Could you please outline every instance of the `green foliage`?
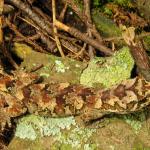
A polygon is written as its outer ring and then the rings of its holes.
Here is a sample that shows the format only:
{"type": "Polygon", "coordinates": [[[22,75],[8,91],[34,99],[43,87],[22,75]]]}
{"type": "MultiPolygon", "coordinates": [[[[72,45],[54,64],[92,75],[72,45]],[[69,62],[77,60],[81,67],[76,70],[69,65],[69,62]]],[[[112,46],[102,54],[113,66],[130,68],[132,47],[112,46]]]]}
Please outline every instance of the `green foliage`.
{"type": "Polygon", "coordinates": [[[100,3],[101,0],[94,0],[93,3],[94,8],[95,7],[99,7],[101,5],[101,1],[100,3]]]}
{"type": "Polygon", "coordinates": [[[112,12],[109,8],[105,7],[104,8],[104,13],[110,16],[112,15],[112,12]]]}

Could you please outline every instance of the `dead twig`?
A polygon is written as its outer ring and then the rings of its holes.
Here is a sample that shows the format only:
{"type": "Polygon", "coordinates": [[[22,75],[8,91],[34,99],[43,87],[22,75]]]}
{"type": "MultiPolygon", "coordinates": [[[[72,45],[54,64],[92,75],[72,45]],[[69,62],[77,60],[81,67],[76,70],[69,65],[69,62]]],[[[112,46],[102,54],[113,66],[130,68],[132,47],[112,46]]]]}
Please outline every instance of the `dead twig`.
{"type": "MultiPolygon", "coordinates": [[[[12,3],[14,5],[18,8],[20,9],[28,15],[30,19],[34,21],[36,25],[38,25],[40,28],[41,29],[45,32],[42,33],[46,32],[48,35],[53,35],[52,25],[51,27],[50,24],[46,23],[48,22],[44,20],[46,19],[44,19],[30,8],[30,6],[26,4],[19,0],[8,0],[8,2],[12,3]]],[[[44,39],[47,39],[48,42],[48,39],[47,38],[48,37],[44,37],[44,39]]],[[[51,41],[51,45],[53,45],[52,43],[51,41]]],[[[52,48],[51,51],[53,50],[52,48]]],[[[50,46],[49,48],[51,48],[50,46]]]]}
{"type": "Polygon", "coordinates": [[[64,18],[68,5],[66,3],[65,5],[59,16],[59,17],[58,21],[59,19],[62,23],[64,19],[64,18]]]}
{"type": "MultiPolygon", "coordinates": [[[[113,53],[110,49],[101,44],[95,40],[91,38],[89,38],[86,34],[82,33],[78,30],[67,26],[56,20],[55,25],[59,28],[69,33],[75,37],[92,46],[103,52],[104,54],[108,55],[112,55],[113,53]]],[[[23,3],[22,1],[18,0],[7,0],[11,3],[20,9],[28,15],[42,30],[47,31],[45,32],[49,35],[53,35],[54,34],[51,26],[48,24],[46,22],[43,18],[36,13],[31,10],[29,6],[23,3]]]]}
{"type": "Polygon", "coordinates": [[[52,5],[53,19],[53,25],[54,35],[57,47],[63,59],[65,56],[62,49],[61,44],[59,40],[59,37],[57,35],[57,27],[55,26],[56,18],[56,9],[55,0],[52,0],[52,5]]]}
{"type": "Polygon", "coordinates": [[[142,44],[141,41],[137,41],[139,42],[136,42],[136,45],[130,44],[132,45],[127,45],[130,47],[130,51],[133,57],[138,68],[139,73],[142,74],[147,81],[150,81],[150,61],[146,52],[144,49],[142,44]]]}
{"type": "Polygon", "coordinates": [[[135,28],[131,27],[127,28],[124,26],[123,25],[123,30],[122,35],[124,39],[125,43],[126,42],[130,49],[131,54],[134,59],[138,69],[139,73],[142,74],[143,77],[148,81],[150,81],[150,63],[149,58],[141,42],[142,41],[137,40],[136,42],[135,37],[135,31],[134,33],[135,28]]]}
{"type": "Polygon", "coordinates": [[[20,37],[27,43],[34,47],[37,51],[47,53],[47,52],[43,50],[44,49],[35,43],[31,41],[32,40],[25,37],[23,36],[25,35],[23,35],[18,31],[16,26],[13,24],[7,19],[5,19],[6,24],[7,24],[12,31],[14,31],[15,34],[20,37]]]}
{"type": "Polygon", "coordinates": [[[91,20],[91,23],[89,24],[90,23],[86,20],[90,17],[91,19],[90,6],[90,0],[84,0],[84,4],[86,9],[87,7],[87,11],[86,13],[81,10],[76,4],[75,1],[66,0],[62,0],[64,4],[66,4],[72,8],[73,10],[80,18],[87,26],[88,28],[89,26],[90,25],[90,29],[94,37],[97,37],[95,38],[99,41],[98,42],[102,44],[103,40],[96,28],[94,24],[93,25],[91,20]]]}
{"type": "MultiPolygon", "coordinates": [[[[70,42],[66,40],[62,39],[61,38],[61,43],[63,43],[63,46],[67,49],[72,53],[76,55],[78,55],[76,54],[80,51],[81,47],[78,46],[73,44],[70,42]]],[[[81,56],[77,56],[81,59],[83,58],[81,56]]],[[[84,53],[87,55],[89,55],[85,53],[85,50],[84,53]]]]}
{"type": "Polygon", "coordinates": [[[2,14],[4,5],[4,1],[2,0],[0,2],[0,47],[5,57],[8,58],[9,61],[16,70],[18,67],[18,66],[12,58],[11,55],[4,44],[3,37],[2,22],[2,14]]]}
{"type": "Polygon", "coordinates": [[[113,54],[113,51],[112,53],[111,49],[108,48],[103,45],[100,44],[100,43],[93,39],[89,37],[84,33],[82,33],[78,30],[72,27],[69,27],[66,25],[57,20],[56,19],[55,25],[59,28],[69,33],[75,37],[79,39],[80,39],[86,43],[91,45],[99,50],[105,54],[109,56],[113,54]]]}
{"type": "Polygon", "coordinates": [[[84,11],[83,13],[82,10],[76,5],[75,1],[71,0],[62,0],[63,3],[66,4],[72,8],[76,14],[80,17],[82,21],[86,23],[87,19],[88,18],[84,15],[84,11]]]}
{"type": "Polygon", "coordinates": [[[43,29],[48,33],[51,35],[53,34],[52,26],[50,27],[48,23],[47,25],[47,23],[44,19],[31,9],[29,5],[26,4],[19,0],[6,0],[9,2],[16,6],[16,7],[20,9],[28,15],[30,19],[32,19],[39,27],[43,29]]]}
{"type": "Polygon", "coordinates": [[[81,54],[82,55],[85,50],[85,49],[87,45],[85,42],[83,46],[81,49],[74,57],[74,58],[78,58],[81,54]]]}
{"type": "MultiPolygon", "coordinates": [[[[84,4],[85,10],[84,8],[85,11],[84,12],[87,17],[87,25],[88,27],[87,32],[89,37],[92,38],[91,28],[92,22],[90,12],[90,0],[84,0],[84,4]]],[[[88,45],[88,52],[91,60],[94,56],[94,48],[90,45],[88,45]]]]}
{"type": "Polygon", "coordinates": [[[31,21],[33,20],[29,21],[28,20],[21,17],[17,17],[22,20],[36,29],[38,35],[40,35],[40,37],[43,43],[45,43],[47,46],[47,51],[48,51],[52,52],[53,50],[56,46],[56,44],[49,39],[55,40],[50,36],[46,33],[46,32],[41,29],[33,22],[31,21]]]}

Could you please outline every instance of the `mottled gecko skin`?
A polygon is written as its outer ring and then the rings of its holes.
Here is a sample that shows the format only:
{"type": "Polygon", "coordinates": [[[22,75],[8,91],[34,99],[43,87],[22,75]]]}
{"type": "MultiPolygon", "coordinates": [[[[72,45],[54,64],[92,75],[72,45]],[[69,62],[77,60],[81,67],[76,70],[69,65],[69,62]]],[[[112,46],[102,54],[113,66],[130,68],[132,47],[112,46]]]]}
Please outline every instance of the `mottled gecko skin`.
{"type": "Polygon", "coordinates": [[[115,113],[118,114],[125,114],[133,112],[139,111],[150,104],[150,83],[139,77],[125,81],[109,89],[100,90],[94,88],[90,88],[80,85],[70,85],[66,83],[54,84],[35,83],[38,79],[37,75],[20,72],[14,77],[7,75],[1,74],[0,79],[0,124],[3,128],[6,122],[9,123],[11,118],[19,116],[28,113],[40,114],[53,117],[61,117],[73,115],[76,116],[80,116],[83,121],[87,121],[99,118],[107,114],[115,113]]]}

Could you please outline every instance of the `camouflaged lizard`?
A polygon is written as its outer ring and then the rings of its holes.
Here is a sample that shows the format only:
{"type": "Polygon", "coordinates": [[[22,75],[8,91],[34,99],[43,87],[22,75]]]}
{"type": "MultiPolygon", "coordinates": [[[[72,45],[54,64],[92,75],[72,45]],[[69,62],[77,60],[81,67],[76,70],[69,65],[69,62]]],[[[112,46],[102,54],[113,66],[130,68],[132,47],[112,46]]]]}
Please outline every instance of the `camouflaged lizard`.
{"type": "Polygon", "coordinates": [[[53,117],[62,117],[74,115],[75,116],[79,116],[83,121],[87,121],[100,118],[105,115],[114,113],[117,114],[126,114],[142,110],[142,109],[150,104],[150,82],[147,82],[144,78],[138,77],[124,81],[121,83],[108,89],[98,89],[86,87],[82,85],[69,85],[69,83],[60,83],[50,84],[38,83],[39,76],[29,73],[19,72],[13,76],[12,76],[1,73],[0,76],[0,123],[1,127],[5,127],[6,123],[10,124],[10,118],[12,118],[28,113],[40,114],[53,117]]]}

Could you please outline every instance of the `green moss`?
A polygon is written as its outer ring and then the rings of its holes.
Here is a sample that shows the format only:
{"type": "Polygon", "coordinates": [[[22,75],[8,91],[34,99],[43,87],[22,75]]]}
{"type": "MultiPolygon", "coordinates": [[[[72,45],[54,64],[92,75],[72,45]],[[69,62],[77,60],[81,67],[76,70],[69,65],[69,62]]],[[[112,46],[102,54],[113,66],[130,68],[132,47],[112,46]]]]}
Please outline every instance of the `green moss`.
{"type": "Polygon", "coordinates": [[[132,1],[130,0],[114,0],[114,4],[115,3],[122,6],[126,7],[130,7],[129,8],[133,6],[132,1]]]}
{"type": "Polygon", "coordinates": [[[25,44],[21,43],[19,43],[15,42],[14,45],[13,50],[12,48],[12,52],[14,52],[18,57],[22,59],[26,58],[29,54],[31,54],[33,50],[32,47],[29,46],[25,44]]]}
{"type": "MultiPolygon", "coordinates": [[[[63,145],[70,145],[75,148],[80,149],[82,146],[82,144],[89,143],[89,139],[96,130],[94,129],[83,128],[79,128],[77,125],[76,127],[64,135],[60,138],[61,143],[63,143],[63,145]]],[[[90,144],[89,148],[91,146],[90,144]]]]}
{"type": "Polygon", "coordinates": [[[97,57],[90,62],[88,68],[84,70],[82,74],[80,79],[80,83],[85,85],[92,86],[98,86],[109,87],[113,85],[121,82],[121,81],[126,79],[130,77],[132,68],[133,68],[134,62],[128,48],[126,47],[122,48],[122,49],[115,53],[113,57],[103,58],[97,57]]]}
{"type": "Polygon", "coordinates": [[[131,114],[123,116],[123,119],[133,128],[135,133],[137,134],[140,130],[144,121],[146,120],[145,115],[145,113],[143,112],[141,113],[131,114]]]}
{"type": "Polygon", "coordinates": [[[82,71],[88,65],[85,63],[81,62],[68,58],[63,59],[60,57],[58,57],[51,55],[46,54],[33,51],[24,59],[24,60],[22,64],[21,63],[21,68],[25,68],[27,69],[25,70],[30,72],[32,69],[42,65],[44,66],[42,67],[36,71],[34,72],[37,73],[39,75],[44,77],[45,81],[49,83],[54,82],[65,82],[74,83],[79,83],[80,73],[81,75],[82,71]],[[42,59],[42,63],[41,61],[42,59]]]}
{"type": "Polygon", "coordinates": [[[93,6],[96,7],[100,6],[101,3],[100,0],[93,0],[93,6]]]}
{"type": "Polygon", "coordinates": [[[148,51],[149,53],[150,51],[150,36],[147,36],[143,38],[144,42],[144,45],[148,51]]]}
{"type": "Polygon", "coordinates": [[[139,141],[135,141],[134,148],[131,150],[150,150],[150,147],[145,146],[144,144],[139,141]]]}
{"type": "Polygon", "coordinates": [[[101,13],[100,12],[99,10],[95,10],[93,11],[92,12],[92,17],[93,21],[95,24],[98,30],[101,34],[102,35],[105,37],[114,37],[121,36],[121,31],[113,21],[105,16],[101,13]]]}
{"type": "Polygon", "coordinates": [[[111,9],[110,9],[106,7],[104,7],[104,13],[111,16],[113,14],[111,9]]]}

